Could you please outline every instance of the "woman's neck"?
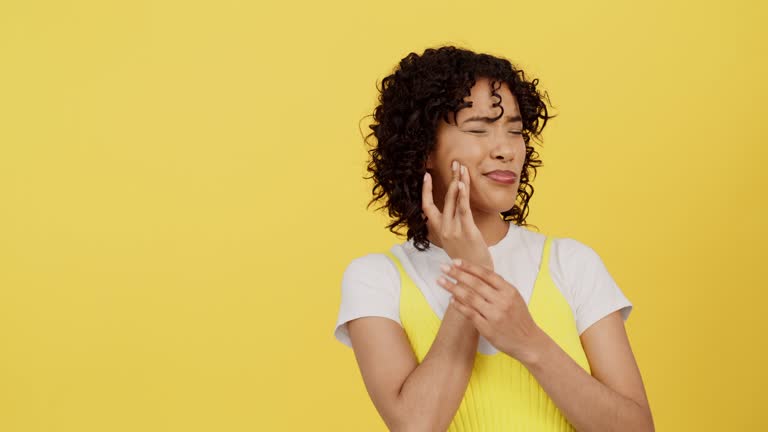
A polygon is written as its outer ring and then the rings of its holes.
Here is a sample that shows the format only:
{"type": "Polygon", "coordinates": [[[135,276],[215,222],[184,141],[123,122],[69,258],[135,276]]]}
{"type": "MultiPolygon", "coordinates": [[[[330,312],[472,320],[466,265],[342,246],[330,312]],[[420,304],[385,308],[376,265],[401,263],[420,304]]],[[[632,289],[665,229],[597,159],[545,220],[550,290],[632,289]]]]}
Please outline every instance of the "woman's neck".
{"type": "Polygon", "coordinates": [[[505,221],[497,214],[488,214],[488,215],[476,217],[474,218],[475,224],[482,234],[485,242],[489,247],[497,244],[506,236],[510,227],[510,221],[505,221]]]}

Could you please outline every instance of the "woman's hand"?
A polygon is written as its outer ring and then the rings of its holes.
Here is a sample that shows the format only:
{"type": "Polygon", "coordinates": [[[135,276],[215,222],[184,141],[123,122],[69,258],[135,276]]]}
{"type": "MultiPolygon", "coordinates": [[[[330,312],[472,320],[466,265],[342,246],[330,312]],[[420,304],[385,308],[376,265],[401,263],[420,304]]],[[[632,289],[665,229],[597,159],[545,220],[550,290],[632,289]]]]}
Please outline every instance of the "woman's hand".
{"type": "Polygon", "coordinates": [[[493,271],[464,260],[454,260],[451,266],[444,265],[442,269],[445,274],[457,282],[452,282],[444,277],[438,278],[438,283],[452,294],[451,304],[472,323],[481,335],[499,350],[519,360],[523,363],[529,362],[536,357],[538,343],[543,332],[533,319],[524,300],[516,287],[509,283],[499,275],[493,271]]]}
{"type": "Polygon", "coordinates": [[[440,247],[452,258],[460,258],[493,270],[493,262],[487,245],[480,231],[474,222],[470,205],[469,193],[470,189],[470,178],[466,167],[461,165],[456,161],[452,161],[452,168],[453,176],[445,197],[442,214],[434,203],[432,193],[432,180],[429,173],[425,174],[422,192],[422,208],[427,218],[428,231],[434,235],[440,242],[440,247]]]}

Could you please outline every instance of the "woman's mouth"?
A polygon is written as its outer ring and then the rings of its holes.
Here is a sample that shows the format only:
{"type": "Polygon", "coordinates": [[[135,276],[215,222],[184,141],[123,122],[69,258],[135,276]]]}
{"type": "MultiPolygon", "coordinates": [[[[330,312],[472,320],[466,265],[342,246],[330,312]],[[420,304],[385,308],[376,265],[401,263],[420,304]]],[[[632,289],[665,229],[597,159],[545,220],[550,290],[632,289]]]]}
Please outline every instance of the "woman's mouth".
{"type": "Polygon", "coordinates": [[[487,177],[498,183],[510,185],[510,184],[514,184],[517,180],[517,175],[515,172],[506,170],[496,170],[483,174],[487,177]]]}

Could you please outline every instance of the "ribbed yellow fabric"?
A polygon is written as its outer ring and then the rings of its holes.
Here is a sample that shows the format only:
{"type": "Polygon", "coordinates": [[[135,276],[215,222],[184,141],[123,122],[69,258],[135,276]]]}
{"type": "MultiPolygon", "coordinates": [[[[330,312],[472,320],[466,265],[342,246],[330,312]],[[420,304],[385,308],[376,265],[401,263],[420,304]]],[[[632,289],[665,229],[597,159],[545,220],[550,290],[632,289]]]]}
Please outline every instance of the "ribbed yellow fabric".
{"type": "MultiPolygon", "coordinates": [[[[477,432],[482,431],[574,431],[573,427],[562,414],[526,367],[512,357],[500,351],[491,355],[476,352],[472,373],[462,401],[447,431],[477,432]]],[[[575,322],[570,306],[550,277],[548,263],[551,239],[548,235],[545,241],[541,263],[528,308],[535,322],[579,364],[591,374],[586,356],[582,349],[575,322]]],[[[441,321],[432,309],[419,289],[408,275],[399,261],[390,251],[385,252],[399,268],[401,282],[400,319],[418,361],[422,362],[437,334],[441,321]]]]}

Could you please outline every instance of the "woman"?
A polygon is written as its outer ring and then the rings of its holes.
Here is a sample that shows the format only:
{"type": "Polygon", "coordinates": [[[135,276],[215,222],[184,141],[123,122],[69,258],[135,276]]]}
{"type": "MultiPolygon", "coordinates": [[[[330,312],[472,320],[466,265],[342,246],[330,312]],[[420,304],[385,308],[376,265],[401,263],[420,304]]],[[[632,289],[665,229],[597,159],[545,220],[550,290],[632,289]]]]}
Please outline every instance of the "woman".
{"type": "Polygon", "coordinates": [[[585,244],[570,238],[554,238],[528,229],[525,221],[533,188],[529,181],[541,162],[529,140],[540,136],[549,116],[535,79],[530,81],[506,59],[448,46],[407,55],[392,74],[384,78],[369,137],[376,137],[368,169],[374,182],[372,203],[381,200],[393,219],[388,229],[407,228],[407,241],[382,253],[374,253],[354,259],[344,272],[341,305],[334,336],[353,349],[366,387],[375,407],[390,430],[437,430],[468,431],[655,430],[644,387],[623,325],[633,307],[607,272],[599,256],[585,244]]]}

